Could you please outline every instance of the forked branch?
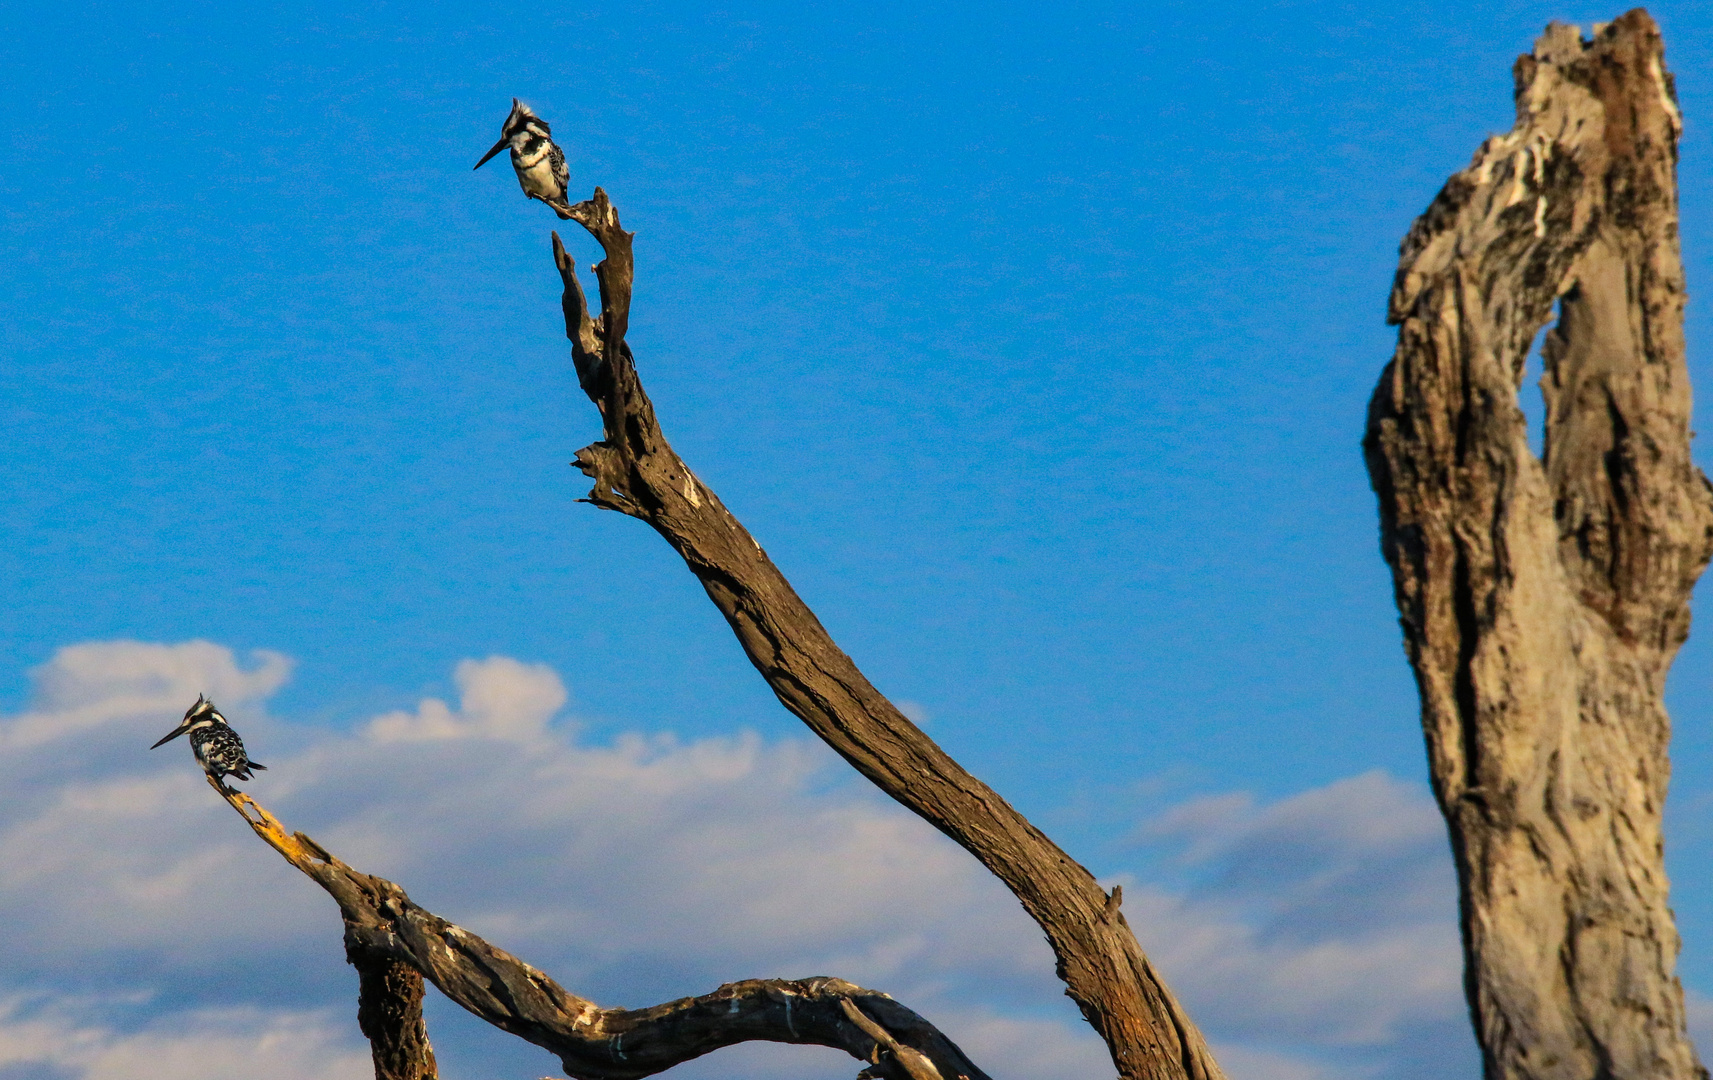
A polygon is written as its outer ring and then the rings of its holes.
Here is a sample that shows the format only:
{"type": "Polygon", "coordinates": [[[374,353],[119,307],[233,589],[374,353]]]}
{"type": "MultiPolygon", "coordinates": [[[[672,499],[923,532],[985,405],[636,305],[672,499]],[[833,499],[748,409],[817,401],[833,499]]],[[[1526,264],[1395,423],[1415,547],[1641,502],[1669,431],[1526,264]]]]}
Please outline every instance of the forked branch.
{"type": "Polygon", "coordinates": [[[353,870],[303,833],[291,833],[249,796],[210,782],[263,840],[335,898],[344,920],[347,952],[364,976],[363,1027],[374,1048],[378,1080],[434,1080],[434,1064],[421,1023],[421,977],[425,976],[449,998],[483,1020],[558,1055],[568,1076],[584,1080],[638,1080],[725,1046],[754,1040],[828,1046],[868,1063],[858,1076],[875,1080],[989,1080],[954,1043],[916,1013],[886,995],[836,978],[749,980],[727,984],[710,993],[637,1010],[605,1008],[570,993],[540,971],[469,932],[415,905],[397,884],[353,870]],[[414,988],[394,968],[418,973],[414,988]]]}
{"type": "Polygon", "coordinates": [[[592,199],[574,206],[572,214],[602,246],[606,258],[595,267],[601,298],[600,315],[591,314],[572,259],[555,233],[552,253],[562,280],[566,330],[581,385],[602,416],[605,439],[578,451],[575,464],[595,482],[587,501],[646,521],[680,554],[729,623],[745,652],[785,707],[880,789],[966,848],[1007,885],[1045,932],[1070,995],[1107,1043],[1122,1078],[1213,1080],[1223,1077],[1203,1039],[1136,942],[1112,894],[989,787],[963,769],[878,692],[837,645],[756,541],[667,444],[624,339],[634,274],[632,240],[604,192],[597,188],[592,199]]]}

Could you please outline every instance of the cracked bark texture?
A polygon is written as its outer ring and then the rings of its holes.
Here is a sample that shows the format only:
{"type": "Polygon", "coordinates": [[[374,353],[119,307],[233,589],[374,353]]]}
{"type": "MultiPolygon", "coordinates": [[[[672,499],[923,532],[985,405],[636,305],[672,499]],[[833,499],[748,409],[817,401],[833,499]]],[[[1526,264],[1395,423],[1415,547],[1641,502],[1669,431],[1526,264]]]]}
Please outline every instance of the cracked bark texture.
{"type": "Polygon", "coordinates": [[[1107,1045],[1124,1080],[1224,1080],[1203,1038],[1139,946],[1120,909],[1121,895],[1104,891],[1094,878],[989,787],[963,769],[878,692],[835,642],[756,541],[668,445],[624,341],[634,273],[632,239],[603,191],[597,188],[592,199],[572,207],[572,216],[601,244],[606,258],[595,267],[601,301],[598,318],[590,312],[572,260],[554,233],[553,254],[562,279],[565,323],[580,384],[602,415],[605,438],[577,453],[576,464],[596,482],[586,501],[645,521],[677,551],[731,627],[746,655],[785,707],[880,789],[969,851],[1013,892],[1046,934],[1067,992],[1107,1045]]]}
{"type": "Polygon", "coordinates": [[[640,1080],[722,1047],[755,1040],[828,1046],[867,1063],[858,1080],[990,1080],[951,1040],[920,1016],[887,995],[835,978],[748,980],[727,984],[708,994],[640,1009],[605,1008],[569,992],[539,970],[417,905],[395,883],[354,870],[302,833],[290,833],[251,797],[210,779],[210,785],[242,816],[258,836],[335,898],[344,922],[347,955],[362,977],[358,1023],[371,1042],[377,1080],[435,1080],[437,1073],[421,1015],[424,975],[453,1001],[485,1021],[558,1055],[567,1075],[582,1080],[640,1080]]]}
{"type": "Polygon", "coordinates": [[[1661,817],[1668,780],[1669,719],[1661,700],[1669,664],[1688,633],[1690,591],[1713,551],[1713,493],[1691,460],[1675,174],[1680,118],[1657,27],[1639,8],[1583,39],[1575,27],[1552,25],[1515,67],[1517,122],[1511,133],[1487,139],[1468,168],[1453,176],[1405,238],[1388,314],[1400,338],[1371,401],[1365,448],[1409,658],[1417,678],[1434,791],[1448,824],[1459,876],[1467,996],[1490,1080],[1706,1077],[1685,1032],[1683,995],[1674,971],[1679,945],[1664,874],[1661,817]],[[1517,397],[1531,343],[1558,301],[1561,311],[1542,348],[1547,417],[1542,458],[1532,455],[1517,397]]]}
{"type": "Polygon", "coordinates": [[[347,939],[347,959],[359,973],[358,1028],[370,1042],[376,1080],[437,1080],[438,1072],[422,1013],[424,982],[419,971],[407,963],[347,939]]]}

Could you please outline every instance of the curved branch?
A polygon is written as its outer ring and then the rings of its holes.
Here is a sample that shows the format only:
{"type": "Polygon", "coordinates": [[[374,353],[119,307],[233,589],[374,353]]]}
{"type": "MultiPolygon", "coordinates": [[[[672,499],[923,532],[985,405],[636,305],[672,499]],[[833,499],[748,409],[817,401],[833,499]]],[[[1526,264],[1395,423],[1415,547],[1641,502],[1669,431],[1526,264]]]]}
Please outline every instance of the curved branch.
{"type": "Polygon", "coordinates": [[[963,769],[876,690],[832,638],[750,534],[669,446],[622,337],[628,319],[634,266],[631,240],[603,190],[596,188],[593,198],[572,208],[573,216],[602,245],[606,258],[595,267],[602,300],[600,319],[592,318],[572,260],[555,232],[553,258],[563,281],[566,328],[580,382],[602,416],[606,438],[578,452],[575,464],[596,482],[586,501],[646,521],[679,553],[727,620],[749,658],[786,708],[879,788],[969,851],[1007,885],[1046,933],[1068,993],[1107,1043],[1122,1078],[1220,1080],[1223,1076],[1200,1033],[1138,945],[1116,903],[1087,872],[981,780],[963,769]]]}
{"type": "MultiPolygon", "coordinates": [[[[605,1008],[571,993],[538,970],[471,933],[415,905],[398,885],[351,869],[303,833],[290,833],[250,796],[209,781],[263,840],[330,894],[341,908],[348,951],[407,966],[431,980],[446,996],[480,1018],[559,1056],[568,1075],[583,1080],[638,1080],[717,1049],[750,1040],[827,1046],[869,1063],[858,1076],[875,1080],[989,1080],[950,1039],[916,1013],[884,994],[835,978],[748,980],[727,984],[708,994],[636,1010],[605,1008]]],[[[428,1072],[413,1075],[412,1080],[432,1080],[432,1055],[428,1072]]],[[[420,981],[416,1015],[420,1024],[420,981]]]]}

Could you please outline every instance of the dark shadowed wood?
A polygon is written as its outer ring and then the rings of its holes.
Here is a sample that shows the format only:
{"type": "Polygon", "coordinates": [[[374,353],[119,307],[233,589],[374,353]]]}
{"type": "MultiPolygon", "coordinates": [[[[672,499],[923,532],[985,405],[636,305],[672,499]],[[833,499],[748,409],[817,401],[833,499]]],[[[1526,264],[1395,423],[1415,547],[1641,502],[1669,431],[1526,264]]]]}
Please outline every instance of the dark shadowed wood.
{"type": "Polygon", "coordinates": [[[828,1046],[868,1063],[858,1075],[866,1080],[989,1080],[954,1043],[916,1013],[886,995],[836,978],[749,980],[727,984],[707,994],[642,1009],[603,1008],[564,989],[540,971],[469,932],[415,905],[397,884],[353,870],[302,833],[290,833],[249,795],[209,782],[245,818],[257,835],[335,898],[344,921],[347,952],[364,976],[360,1023],[372,1042],[378,1080],[428,1080],[436,1074],[421,1019],[421,979],[405,979],[388,965],[403,965],[433,982],[446,996],[483,1020],[558,1055],[568,1076],[584,1080],[638,1080],[718,1049],[750,1040],[828,1046]]]}
{"type": "Polygon", "coordinates": [[[1637,9],[1582,41],[1575,27],[1553,26],[1516,65],[1516,127],[1484,143],[1469,168],[1453,176],[1404,241],[1390,308],[1399,343],[1372,399],[1365,447],[1409,657],[1416,674],[1435,794],[1449,826],[1459,874],[1469,1002],[1490,1080],[1661,1080],[1705,1076],[1687,1036],[1661,838],[1670,724],[1661,699],[1669,665],[1688,632],[1690,590],[1713,552],[1713,493],[1690,459],[1690,395],[1684,353],[1675,171],[1679,113],[1656,25],[1637,9]],[[1531,343],[1559,301],[1560,315],[1543,348],[1548,415],[1542,459],[1531,454],[1517,395],[1531,343]]]}
{"type": "Polygon", "coordinates": [[[435,1080],[438,1076],[434,1055],[429,1042],[422,1013],[424,987],[422,974],[410,965],[355,941],[347,940],[347,959],[359,973],[360,985],[358,1015],[359,1028],[370,1042],[376,1080],[435,1080]]]}
{"type": "Polygon", "coordinates": [[[565,323],[581,385],[601,413],[606,438],[578,452],[575,463],[596,482],[586,501],[646,521],[679,553],[730,625],[743,649],[785,707],[877,786],[968,850],[1009,887],[1046,934],[1068,992],[1107,1044],[1123,1078],[1216,1080],[1223,1077],[1201,1035],[1139,947],[1120,909],[1094,878],[985,784],[964,770],[880,694],[841,650],[750,534],[667,444],[624,341],[634,270],[631,239],[602,189],[592,199],[572,207],[572,216],[600,242],[606,258],[595,267],[601,298],[600,316],[592,316],[569,255],[555,233],[552,252],[563,281],[565,323]]]}

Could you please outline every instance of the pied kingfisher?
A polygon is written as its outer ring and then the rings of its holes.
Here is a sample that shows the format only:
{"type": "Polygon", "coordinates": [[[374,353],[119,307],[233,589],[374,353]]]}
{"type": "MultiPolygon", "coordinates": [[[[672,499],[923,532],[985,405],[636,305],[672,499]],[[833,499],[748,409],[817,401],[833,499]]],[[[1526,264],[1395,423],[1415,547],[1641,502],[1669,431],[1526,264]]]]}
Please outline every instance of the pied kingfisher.
{"type": "Polygon", "coordinates": [[[212,702],[199,695],[198,701],[188,710],[180,724],[150,748],[156,748],[188,732],[194,755],[207,774],[225,791],[223,777],[229,775],[246,780],[253,779],[250,770],[267,768],[248,759],[241,740],[212,702]]]}
{"type": "Polygon", "coordinates": [[[533,112],[529,106],[514,98],[512,109],[503,126],[500,139],[474,167],[478,169],[505,148],[510,146],[510,158],[521,187],[527,197],[540,200],[552,207],[561,219],[569,219],[571,215],[568,200],[568,170],[563,150],[552,141],[550,126],[533,112]]]}

